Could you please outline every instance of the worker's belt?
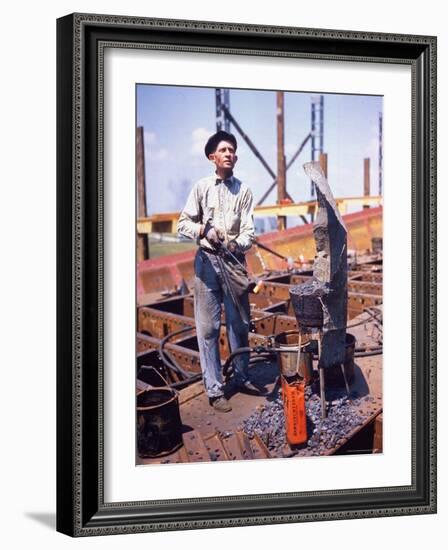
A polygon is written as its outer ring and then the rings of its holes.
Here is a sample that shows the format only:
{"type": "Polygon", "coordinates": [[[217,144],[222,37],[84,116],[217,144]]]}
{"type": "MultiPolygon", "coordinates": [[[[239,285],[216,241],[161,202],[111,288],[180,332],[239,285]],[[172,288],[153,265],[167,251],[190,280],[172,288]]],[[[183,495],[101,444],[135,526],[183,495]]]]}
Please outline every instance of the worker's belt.
{"type": "MultiPolygon", "coordinates": [[[[199,250],[203,251],[206,253],[211,254],[216,256],[219,255],[219,251],[206,248],[206,247],[199,246],[199,250]]],[[[234,254],[234,255],[238,261],[244,264],[245,264],[245,256],[244,252],[238,252],[234,254]]],[[[229,261],[233,263],[232,259],[229,261]]]]}

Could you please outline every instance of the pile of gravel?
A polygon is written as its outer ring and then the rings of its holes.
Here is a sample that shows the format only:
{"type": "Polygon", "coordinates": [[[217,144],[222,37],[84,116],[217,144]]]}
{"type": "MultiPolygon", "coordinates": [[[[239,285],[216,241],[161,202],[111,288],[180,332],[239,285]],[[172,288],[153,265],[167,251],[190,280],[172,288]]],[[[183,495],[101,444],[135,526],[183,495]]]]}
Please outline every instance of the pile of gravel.
{"type": "Polygon", "coordinates": [[[327,393],[327,400],[332,404],[327,410],[327,419],[321,420],[321,409],[320,396],[312,390],[310,386],[305,389],[305,404],[306,408],[308,441],[300,447],[291,450],[287,443],[285,429],[285,418],[281,395],[272,401],[258,407],[254,413],[243,422],[242,429],[249,438],[253,438],[255,434],[259,435],[269,450],[278,456],[313,456],[325,454],[330,449],[343,443],[346,438],[351,431],[362,424],[368,415],[360,412],[359,407],[364,401],[368,401],[370,397],[352,399],[350,402],[345,395],[327,393]]]}

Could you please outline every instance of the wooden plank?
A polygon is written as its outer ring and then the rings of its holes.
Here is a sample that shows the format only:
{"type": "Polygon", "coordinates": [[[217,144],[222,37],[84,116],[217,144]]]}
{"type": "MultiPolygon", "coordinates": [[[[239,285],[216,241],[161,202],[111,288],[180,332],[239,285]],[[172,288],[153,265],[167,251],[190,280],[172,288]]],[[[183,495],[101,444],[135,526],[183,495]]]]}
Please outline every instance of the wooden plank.
{"type": "Polygon", "coordinates": [[[245,458],[243,454],[237,437],[235,433],[231,433],[226,437],[221,436],[221,440],[229,460],[242,460],[245,458]]]}
{"type": "Polygon", "coordinates": [[[249,459],[253,459],[254,455],[250,444],[250,440],[249,439],[245,433],[241,431],[237,431],[236,433],[239,445],[242,452],[243,458],[247,460],[249,459]]]}
{"type": "Polygon", "coordinates": [[[381,412],[375,419],[373,428],[374,432],[373,439],[373,453],[382,453],[383,447],[383,416],[381,412]]]}
{"type": "Polygon", "coordinates": [[[209,453],[210,457],[212,461],[227,461],[228,457],[224,447],[221,440],[216,433],[203,440],[209,453]]]}
{"type": "Polygon", "coordinates": [[[179,404],[181,405],[189,401],[199,395],[204,394],[204,390],[203,381],[198,382],[193,384],[179,391],[179,404]]]}
{"type": "Polygon", "coordinates": [[[160,464],[177,463],[188,462],[188,458],[184,457],[184,447],[183,447],[174,452],[164,456],[148,458],[144,458],[138,457],[137,464],[141,465],[154,464],[160,464]]]}
{"type": "Polygon", "coordinates": [[[188,463],[189,461],[189,456],[185,447],[186,446],[182,446],[177,452],[177,460],[174,462],[179,463],[188,463]]]}
{"type": "Polygon", "coordinates": [[[186,450],[188,457],[189,462],[207,462],[211,460],[209,453],[205,444],[200,434],[195,430],[193,430],[184,434],[183,435],[183,439],[186,450]]]}
{"type": "Polygon", "coordinates": [[[262,440],[259,435],[255,433],[254,438],[250,440],[250,442],[253,452],[254,458],[258,459],[262,459],[271,458],[271,454],[262,440]]]}

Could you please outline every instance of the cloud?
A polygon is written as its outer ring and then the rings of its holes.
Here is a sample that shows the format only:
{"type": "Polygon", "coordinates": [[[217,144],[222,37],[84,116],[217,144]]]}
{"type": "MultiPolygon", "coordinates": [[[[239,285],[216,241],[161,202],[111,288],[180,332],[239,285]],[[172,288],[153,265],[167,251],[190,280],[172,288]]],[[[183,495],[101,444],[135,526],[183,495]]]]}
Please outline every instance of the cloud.
{"type": "Polygon", "coordinates": [[[144,137],[145,157],[151,162],[156,162],[163,161],[169,158],[169,153],[167,149],[163,147],[156,147],[155,144],[157,144],[158,139],[155,133],[145,129],[144,133],[144,137]]]}
{"type": "Polygon", "coordinates": [[[156,133],[146,130],[144,132],[144,141],[145,145],[153,144],[155,143],[157,138],[156,137],[156,133]]]}
{"type": "Polygon", "coordinates": [[[195,156],[204,156],[204,148],[205,144],[208,139],[214,132],[202,127],[200,127],[193,130],[191,136],[192,137],[191,154],[195,156]]]}
{"type": "Polygon", "coordinates": [[[167,149],[165,148],[160,148],[162,149],[155,150],[151,150],[149,153],[149,159],[153,161],[161,161],[165,160],[169,158],[169,154],[167,149]]]}

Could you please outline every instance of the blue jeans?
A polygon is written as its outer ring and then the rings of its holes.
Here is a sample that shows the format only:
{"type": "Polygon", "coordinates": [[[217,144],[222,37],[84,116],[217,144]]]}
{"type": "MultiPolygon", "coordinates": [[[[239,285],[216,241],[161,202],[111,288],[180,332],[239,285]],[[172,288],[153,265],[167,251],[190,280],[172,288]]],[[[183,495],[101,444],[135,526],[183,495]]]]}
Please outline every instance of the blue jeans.
{"type": "MultiPolygon", "coordinates": [[[[223,395],[223,384],[219,351],[219,341],[221,321],[221,303],[224,303],[228,342],[231,351],[248,346],[248,340],[249,326],[243,320],[231,297],[224,291],[222,277],[217,258],[214,254],[199,249],[196,254],[194,266],[195,270],[194,299],[194,306],[196,327],[203,381],[207,395],[211,398],[223,395]]],[[[233,361],[234,369],[234,376],[239,383],[248,379],[249,353],[244,353],[237,356],[233,361]]],[[[246,293],[240,301],[240,305],[247,313],[248,318],[250,309],[248,296],[246,293]]]]}

